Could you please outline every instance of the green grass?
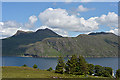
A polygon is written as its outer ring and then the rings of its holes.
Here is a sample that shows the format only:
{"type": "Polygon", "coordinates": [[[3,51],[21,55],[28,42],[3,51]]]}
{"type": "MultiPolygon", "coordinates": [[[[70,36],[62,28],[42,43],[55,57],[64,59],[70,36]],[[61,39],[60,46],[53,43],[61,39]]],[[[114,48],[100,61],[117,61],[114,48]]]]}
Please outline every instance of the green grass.
{"type": "MultiPolygon", "coordinates": [[[[64,74],[60,74],[56,73],[53,71],[49,71],[37,69],[35,69],[28,67],[23,67],[9,66],[5,66],[7,67],[3,67],[2,70],[3,72],[2,77],[5,78],[51,78],[55,77],[60,78],[86,78],[85,76],[81,75],[76,75],[64,74]]],[[[87,78],[102,78],[104,77],[100,77],[88,76],[87,78]]]]}

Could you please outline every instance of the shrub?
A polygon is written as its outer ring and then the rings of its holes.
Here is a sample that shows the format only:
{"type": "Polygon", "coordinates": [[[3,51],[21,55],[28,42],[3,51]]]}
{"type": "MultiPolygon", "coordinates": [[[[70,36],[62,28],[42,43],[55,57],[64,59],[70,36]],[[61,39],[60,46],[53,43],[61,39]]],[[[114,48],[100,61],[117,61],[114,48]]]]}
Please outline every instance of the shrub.
{"type": "Polygon", "coordinates": [[[119,68],[116,72],[116,78],[120,78],[120,70],[119,68]]]}
{"type": "Polygon", "coordinates": [[[26,63],[25,65],[24,63],[23,67],[27,67],[26,63]]]}
{"type": "Polygon", "coordinates": [[[111,67],[104,67],[105,70],[109,72],[112,77],[113,69],[111,67]]]}
{"type": "Polygon", "coordinates": [[[88,64],[88,68],[89,74],[90,75],[94,74],[94,70],[95,66],[92,64],[88,64]]]}
{"type": "Polygon", "coordinates": [[[36,63],[35,65],[34,63],[33,68],[35,68],[36,70],[37,67],[36,63]]]}
{"type": "Polygon", "coordinates": [[[111,77],[111,75],[108,71],[104,70],[106,71],[103,71],[102,76],[105,77],[111,77]]]}
{"type": "Polygon", "coordinates": [[[103,71],[104,73],[104,68],[103,67],[99,65],[95,65],[95,76],[102,76],[103,71]]]}
{"type": "Polygon", "coordinates": [[[51,66],[48,70],[47,68],[47,71],[52,71],[53,70],[51,66]]]}

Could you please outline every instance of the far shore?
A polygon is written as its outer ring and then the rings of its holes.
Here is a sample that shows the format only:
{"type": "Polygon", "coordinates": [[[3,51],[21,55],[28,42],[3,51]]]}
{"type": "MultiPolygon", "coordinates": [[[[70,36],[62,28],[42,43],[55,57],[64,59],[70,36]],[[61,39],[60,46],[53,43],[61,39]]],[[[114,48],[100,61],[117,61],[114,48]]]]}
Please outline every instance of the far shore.
{"type": "MultiPolygon", "coordinates": [[[[5,57],[26,57],[39,58],[58,58],[60,56],[39,56],[35,57],[31,56],[23,56],[19,55],[21,56],[2,56],[5,57]]],[[[85,58],[118,58],[118,56],[107,56],[101,57],[103,56],[88,56],[90,57],[86,56],[82,56],[85,58]]],[[[68,57],[65,56],[61,56],[65,58],[70,58],[72,56],[66,56],[68,57]]]]}

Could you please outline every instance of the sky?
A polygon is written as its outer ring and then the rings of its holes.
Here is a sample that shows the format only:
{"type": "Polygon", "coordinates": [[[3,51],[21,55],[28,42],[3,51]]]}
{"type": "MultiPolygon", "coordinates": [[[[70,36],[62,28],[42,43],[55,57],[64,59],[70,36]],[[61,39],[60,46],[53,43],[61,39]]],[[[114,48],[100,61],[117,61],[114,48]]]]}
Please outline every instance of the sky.
{"type": "Polygon", "coordinates": [[[43,29],[48,28],[63,36],[68,37],[74,37],[80,34],[87,34],[91,32],[100,32],[102,31],[107,32],[111,32],[116,34],[117,36],[118,34],[118,3],[116,2],[3,2],[2,5],[2,20],[0,23],[0,33],[2,33],[2,38],[8,37],[13,35],[18,31],[16,30],[31,31],[35,31],[39,29],[43,29]]]}

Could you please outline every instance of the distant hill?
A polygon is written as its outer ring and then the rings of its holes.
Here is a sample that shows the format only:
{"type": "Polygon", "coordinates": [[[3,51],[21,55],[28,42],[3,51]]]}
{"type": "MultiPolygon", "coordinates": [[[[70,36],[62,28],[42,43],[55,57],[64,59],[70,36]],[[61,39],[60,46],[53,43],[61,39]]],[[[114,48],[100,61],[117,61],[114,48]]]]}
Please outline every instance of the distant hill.
{"type": "Polygon", "coordinates": [[[81,55],[87,57],[117,57],[118,55],[118,47],[119,45],[118,40],[118,36],[114,34],[110,33],[97,33],[93,35],[93,33],[88,34],[90,35],[82,34],[76,37],[72,37],[52,38],[47,38],[41,41],[39,41],[33,44],[25,45],[27,46],[21,46],[25,48],[26,48],[26,52],[24,53],[32,55],[34,55],[32,54],[43,57],[51,56],[55,57],[53,56],[61,56],[59,55],[66,56],[71,56],[73,54],[81,55]]]}
{"type": "Polygon", "coordinates": [[[108,34],[112,34],[114,33],[110,33],[102,32],[98,32],[94,33],[91,33],[87,35],[99,35],[103,34],[104,35],[108,34]]]}
{"type": "Polygon", "coordinates": [[[45,29],[40,29],[35,32],[31,32],[27,31],[29,32],[23,32],[25,31],[18,30],[16,34],[10,37],[3,39],[2,40],[2,50],[3,56],[10,56],[14,55],[13,56],[17,55],[21,55],[19,54],[24,53],[25,49],[22,49],[18,47],[21,45],[26,45],[37,42],[38,41],[40,41],[46,38],[53,37],[63,37],[57,34],[51,30],[47,28],[45,29]]]}
{"type": "Polygon", "coordinates": [[[110,33],[100,32],[95,33],[91,33],[87,35],[85,34],[81,34],[76,37],[63,37],[48,29],[41,29],[35,32],[29,32],[19,31],[14,35],[11,37],[4,39],[3,40],[3,56],[16,56],[21,55],[21,56],[25,55],[30,56],[44,57],[48,57],[63,56],[71,56],[73,54],[81,55],[87,57],[117,57],[118,55],[118,47],[119,45],[118,40],[118,36],[114,34],[110,33]]]}

